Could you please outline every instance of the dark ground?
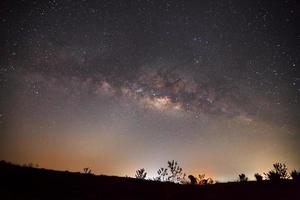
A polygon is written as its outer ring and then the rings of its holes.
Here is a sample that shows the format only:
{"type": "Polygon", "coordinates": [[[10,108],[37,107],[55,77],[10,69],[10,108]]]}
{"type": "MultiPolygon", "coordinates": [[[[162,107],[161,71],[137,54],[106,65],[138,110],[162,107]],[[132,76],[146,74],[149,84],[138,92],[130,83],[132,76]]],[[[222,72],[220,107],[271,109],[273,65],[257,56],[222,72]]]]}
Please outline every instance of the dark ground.
{"type": "Polygon", "coordinates": [[[0,161],[0,199],[30,199],[34,200],[43,199],[70,199],[74,200],[81,199],[173,199],[252,199],[272,199],[292,200],[300,199],[300,184],[290,180],[277,183],[272,183],[265,181],[260,183],[256,182],[236,183],[221,183],[205,186],[185,185],[139,180],[131,178],[124,178],[120,177],[88,175],[84,174],[58,171],[19,166],[0,161]]]}

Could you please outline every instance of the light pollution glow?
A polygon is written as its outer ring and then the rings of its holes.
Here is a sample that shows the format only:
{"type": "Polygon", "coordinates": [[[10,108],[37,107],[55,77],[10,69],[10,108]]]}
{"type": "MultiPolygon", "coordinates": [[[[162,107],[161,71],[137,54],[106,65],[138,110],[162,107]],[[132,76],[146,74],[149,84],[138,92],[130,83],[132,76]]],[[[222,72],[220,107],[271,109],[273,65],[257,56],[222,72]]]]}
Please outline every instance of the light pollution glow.
{"type": "Polygon", "coordinates": [[[240,173],[245,173],[251,180],[256,172],[267,172],[275,162],[284,162],[290,170],[300,168],[299,148],[300,144],[300,114],[299,110],[300,96],[299,49],[296,45],[299,39],[296,1],[279,1],[274,2],[255,0],[239,2],[214,0],[206,1],[134,1],[71,1],[2,1],[0,17],[0,159],[22,164],[31,162],[45,168],[78,171],[89,166],[95,174],[133,176],[137,169],[145,168],[150,178],[155,176],[158,168],[166,166],[168,160],[177,160],[187,174],[204,174],[220,181],[235,180],[240,173]]]}
{"type": "Polygon", "coordinates": [[[2,148],[2,158],[19,163],[26,163],[30,162],[37,163],[42,167],[64,170],[78,171],[87,166],[91,168],[94,173],[124,176],[126,175],[133,176],[136,169],[144,167],[150,176],[154,177],[158,168],[166,165],[167,160],[175,159],[179,161],[186,173],[195,175],[204,173],[220,181],[234,180],[238,173],[246,173],[252,180],[254,172],[261,172],[269,170],[273,163],[279,161],[288,163],[290,167],[297,167],[297,155],[293,151],[293,135],[288,134],[290,130],[272,123],[253,118],[241,113],[233,117],[209,115],[204,113],[198,113],[195,118],[194,112],[182,110],[180,103],[173,103],[167,96],[157,96],[151,97],[139,96],[140,90],[133,92],[129,89],[121,88],[124,98],[121,105],[118,100],[114,101],[113,95],[118,92],[107,81],[100,81],[100,86],[95,88],[97,96],[96,102],[91,101],[85,102],[83,110],[77,109],[78,103],[72,104],[65,104],[63,111],[56,111],[52,116],[46,115],[40,118],[40,112],[53,112],[42,101],[35,112],[29,110],[33,100],[27,96],[19,97],[13,102],[17,111],[22,114],[16,115],[12,113],[14,124],[8,131],[15,135],[6,135],[2,148]],[[90,103],[97,103],[98,100],[101,105],[104,101],[106,106],[99,109],[89,108],[90,103]],[[95,112],[85,113],[86,109],[91,109],[95,112]],[[102,114],[107,106],[106,116],[102,114]],[[59,117],[62,113],[64,117],[59,117]]]}

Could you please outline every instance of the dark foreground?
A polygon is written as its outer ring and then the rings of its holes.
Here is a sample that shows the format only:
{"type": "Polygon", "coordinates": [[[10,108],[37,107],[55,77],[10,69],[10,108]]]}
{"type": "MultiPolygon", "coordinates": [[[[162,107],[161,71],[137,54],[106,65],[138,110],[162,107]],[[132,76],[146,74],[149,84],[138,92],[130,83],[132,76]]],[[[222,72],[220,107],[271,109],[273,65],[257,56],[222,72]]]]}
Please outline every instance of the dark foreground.
{"type": "Polygon", "coordinates": [[[181,185],[177,184],[138,180],[130,178],[88,175],[77,173],[64,172],[26,167],[17,166],[0,161],[0,199],[30,199],[34,200],[43,199],[70,199],[74,200],[81,199],[89,200],[90,199],[173,199],[231,199],[269,199],[273,200],[278,199],[286,200],[293,199],[300,199],[300,184],[292,181],[286,181],[278,183],[263,182],[259,183],[255,182],[237,183],[222,183],[205,186],[181,185]]]}

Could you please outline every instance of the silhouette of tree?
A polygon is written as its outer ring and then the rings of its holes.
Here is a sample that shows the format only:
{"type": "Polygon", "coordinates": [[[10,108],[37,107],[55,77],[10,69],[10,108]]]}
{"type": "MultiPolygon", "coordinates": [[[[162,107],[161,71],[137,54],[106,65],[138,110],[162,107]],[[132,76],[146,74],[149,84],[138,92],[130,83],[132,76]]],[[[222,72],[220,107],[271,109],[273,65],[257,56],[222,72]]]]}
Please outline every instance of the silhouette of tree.
{"type": "Polygon", "coordinates": [[[263,176],[261,174],[257,173],[255,173],[254,176],[257,182],[261,182],[263,180],[263,176]]]}
{"type": "Polygon", "coordinates": [[[144,168],[140,168],[142,169],[137,170],[135,176],[136,179],[143,179],[143,181],[146,177],[147,173],[144,168]]]}
{"type": "Polygon", "coordinates": [[[167,170],[169,169],[161,167],[157,172],[158,174],[158,178],[157,176],[156,180],[161,181],[166,181],[167,179],[168,174],[167,170]]]}
{"type": "Polygon", "coordinates": [[[91,169],[87,167],[85,168],[83,168],[83,173],[86,174],[91,174],[91,169]]]}
{"type": "Polygon", "coordinates": [[[273,182],[281,181],[279,180],[281,179],[279,174],[272,170],[267,173],[264,173],[266,178],[267,179],[273,182]]]}
{"type": "Polygon", "coordinates": [[[190,182],[192,185],[197,184],[197,177],[196,179],[193,175],[189,175],[188,177],[190,180],[190,182]]]}
{"type": "Polygon", "coordinates": [[[273,164],[274,169],[270,170],[268,173],[264,173],[264,174],[266,178],[267,179],[271,181],[275,181],[273,182],[279,181],[283,179],[287,179],[289,178],[289,174],[288,174],[286,165],[281,163],[277,163],[273,164]]]}
{"type": "Polygon", "coordinates": [[[171,160],[173,161],[168,161],[168,166],[169,172],[170,172],[168,177],[168,181],[173,182],[179,182],[181,181],[182,169],[178,164],[177,161],[171,160]]]}
{"type": "Polygon", "coordinates": [[[177,161],[172,160],[167,162],[168,163],[168,167],[166,168],[161,167],[157,172],[158,173],[158,177],[155,178],[155,180],[162,181],[167,181],[177,183],[185,182],[185,173],[183,177],[182,168],[178,165],[177,161]]]}
{"type": "Polygon", "coordinates": [[[248,181],[248,177],[244,174],[243,173],[239,175],[239,182],[247,182],[248,181]]]}
{"type": "Polygon", "coordinates": [[[300,172],[296,170],[293,170],[290,174],[290,175],[294,181],[300,182],[300,172]]]}

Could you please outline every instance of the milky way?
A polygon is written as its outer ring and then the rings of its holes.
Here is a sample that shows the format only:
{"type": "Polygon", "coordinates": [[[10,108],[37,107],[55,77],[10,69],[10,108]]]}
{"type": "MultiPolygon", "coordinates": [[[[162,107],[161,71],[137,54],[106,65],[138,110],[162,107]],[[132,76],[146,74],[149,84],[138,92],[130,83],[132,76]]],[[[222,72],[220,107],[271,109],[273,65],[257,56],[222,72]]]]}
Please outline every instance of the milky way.
{"type": "Polygon", "coordinates": [[[273,162],[285,162],[289,167],[300,168],[300,161],[297,153],[300,144],[299,125],[300,76],[299,71],[299,42],[300,34],[297,28],[299,16],[299,2],[290,0],[272,2],[260,1],[204,1],[200,2],[172,1],[49,1],[44,3],[37,1],[1,1],[1,28],[0,71],[1,90],[0,113],[0,158],[18,163],[34,162],[45,167],[59,169],[80,170],[88,165],[97,173],[121,175],[132,175],[137,168],[143,167],[152,175],[168,160],[177,159],[188,173],[206,173],[220,180],[231,180],[242,171],[251,177],[254,173],[269,169],[273,162]]]}

